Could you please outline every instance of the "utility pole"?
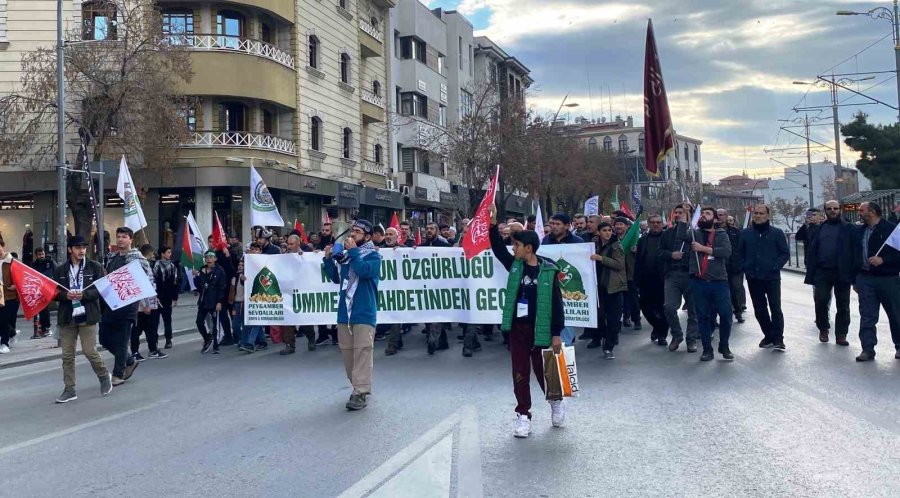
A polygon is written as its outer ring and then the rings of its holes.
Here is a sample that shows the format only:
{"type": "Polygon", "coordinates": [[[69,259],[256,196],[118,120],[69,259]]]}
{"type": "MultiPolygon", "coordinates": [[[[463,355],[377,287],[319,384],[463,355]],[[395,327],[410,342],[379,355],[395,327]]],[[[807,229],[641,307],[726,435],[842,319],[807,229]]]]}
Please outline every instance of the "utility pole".
{"type": "MultiPolygon", "coordinates": [[[[838,102],[837,85],[831,84],[832,102],[832,106],[834,130],[835,152],[835,158],[836,160],[834,178],[835,192],[837,199],[840,205],[842,196],[841,189],[843,181],[841,153],[840,130],[840,125],[838,109],[838,102]]],[[[831,79],[834,80],[834,74],[831,79]]]]}
{"type": "Polygon", "coordinates": [[[814,198],[813,179],[811,163],[810,134],[810,122],[808,114],[807,112],[804,116],[804,126],[806,142],[807,160],[808,187],[809,199],[809,208],[815,207],[814,198]]]}
{"type": "Polygon", "coordinates": [[[67,239],[66,222],[67,218],[66,175],[65,130],[65,98],[64,62],[63,15],[63,0],[57,0],[57,129],[58,153],[57,163],[58,181],[57,206],[57,263],[62,264],[67,260],[67,239]]]}

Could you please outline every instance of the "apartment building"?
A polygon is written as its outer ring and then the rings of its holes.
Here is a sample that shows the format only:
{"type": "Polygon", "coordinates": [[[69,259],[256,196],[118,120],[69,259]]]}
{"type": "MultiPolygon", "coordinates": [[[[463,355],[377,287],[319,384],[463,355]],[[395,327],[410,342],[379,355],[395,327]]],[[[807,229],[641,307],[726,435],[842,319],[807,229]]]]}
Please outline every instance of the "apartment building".
{"type": "MultiPolygon", "coordinates": [[[[392,150],[386,111],[391,103],[391,77],[385,41],[394,0],[237,0],[219,1],[157,0],[164,17],[163,33],[189,49],[195,75],[178,91],[195,98],[196,105],[186,111],[185,120],[193,138],[181,145],[174,173],[169,179],[144,173],[134,161],[132,174],[143,194],[143,209],[150,224],[145,233],[152,244],[170,243],[189,209],[194,212],[202,231],[210,231],[215,211],[228,231],[250,239],[249,167],[254,165],[266,181],[288,226],[296,219],[316,228],[327,213],[332,219],[349,220],[355,214],[386,222],[392,210],[404,208],[400,193],[389,189],[392,150]]],[[[53,169],[25,172],[22,165],[0,165],[0,229],[7,240],[21,240],[20,234],[29,228],[40,241],[44,225],[55,226],[56,173],[53,169]]],[[[55,44],[55,2],[26,0],[0,0],[0,94],[13,91],[21,77],[22,53],[55,44]]],[[[102,0],[64,0],[65,28],[80,27],[84,41],[115,35],[115,30],[100,29],[116,18],[115,5],[102,0]]],[[[118,157],[104,163],[108,208],[116,208],[115,187],[118,157]]],[[[121,209],[105,209],[105,230],[112,230],[122,223],[121,209]]],[[[73,129],[67,143],[67,157],[74,158],[78,145],[73,129]]]]}

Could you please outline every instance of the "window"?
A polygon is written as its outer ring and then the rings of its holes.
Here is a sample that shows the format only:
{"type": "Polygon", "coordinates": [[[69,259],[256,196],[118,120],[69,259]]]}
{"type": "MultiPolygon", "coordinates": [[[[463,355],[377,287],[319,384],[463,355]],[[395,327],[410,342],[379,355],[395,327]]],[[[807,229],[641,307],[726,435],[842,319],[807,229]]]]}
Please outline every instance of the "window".
{"type": "Polygon", "coordinates": [[[375,80],[372,84],[372,90],[374,95],[380,97],[381,95],[381,85],[379,81],[375,80]]]}
{"type": "Polygon", "coordinates": [[[7,0],[0,0],[0,50],[4,49],[8,46],[7,33],[7,0]]]}
{"type": "Polygon", "coordinates": [[[318,38],[314,35],[310,35],[308,39],[308,64],[310,67],[318,69],[319,65],[319,52],[320,43],[318,38]]]}
{"type": "Polygon", "coordinates": [[[474,53],[473,49],[471,45],[468,46],[469,58],[469,70],[470,76],[474,76],[474,63],[473,65],[474,57],[474,53]]]}
{"type": "Polygon", "coordinates": [[[598,142],[596,138],[597,137],[591,137],[588,143],[588,147],[590,151],[596,151],[598,146],[598,142]]]}
{"type": "Polygon", "coordinates": [[[346,84],[350,84],[351,75],[350,56],[346,53],[342,53],[340,56],[340,67],[341,81],[346,84]]]}
{"type": "Polygon", "coordinates": [[[424,96],[416,93],[408,92],[401,94],[401,115],[416,116],[423,118],[428,118],[427,105],[427,98],[424,96]]]}
{"type": "Polygon", "coordinates": [[[237,102],[223,102],[218,105],[218,110],[220,130],[216,131],[235,132],[240,132],[247,131],[246,120],[246,109],[243,103],[237,102]]]}
{"type": "Polygon", "coordinates": [[[196,132],[196,111],[195,107],[189,105],[179,109],[178,114],[184,121],[187,129],[192,132],[196,132]]]}
{"type": "Polygon", "coordinates": [[[426,46],[425,42],[416,39],[415,44],[415,58],[419,61],[427,64],[427,55],[426,46]]]}
{"type": "Polygon", "coordinates": [[[685,161],[688,161],[689,159],[689,149],[687,144],[685,144],[684,149],[684,157],[685,161]]]}
{"type": "Polygon", "coordinates": [[[266,43],[273,44],[274,42],[272,29],[270,25],[264,22],[261,22],[261,37],[262,41],[266,43]]]}
{"type": "Polygon", "coordinates": [[[412,38],[408,37],[401,38],[400,49],[400,57],[403,59],[411,59],[413,55],[413,47],[412,49],[413,42],[412,38]]]}
{"type": "Polygon", "coordinates": [[[699,164],[699,150],[698,146],[695,145],[694,148],[694,162],[699,164]]]}
{"type": "Polygon", "coordinates": [[[441,105],[440,107],[439,105],[439,122],[438,124],[443,127],[446,127],[447,125],[446,106],[441,105]]]}
{"type": "Polygon", "coordinates": [[[351,153],[351,148],[352,132],[350,128],[343,128],[343,138],[342,157],[349,160],[351,153]]]}
{"type": "Polygon", "coordinates": [[[430,155],[428,151],[424,150],[418,150],[419,158],[419,172],[426,174],[431,174],[430,167],[430,155]]]}
{"type": "Polygon", "coordinates": [[[423,41],[410,37],[403,37],[401,41],[400,55],[402,59],[416,59],[423,63],[427,63],[426,45],[423,41]]]}
{"type": "Polygon", "coordinates": [[[338,5],[342,8],[347,9],[347,0],[339,0],[338,3],[338,5]]]}
{"type": "Polygon", "coordinates": [[[117,10],[115,4],[109,0],[94,0],[82,4],[82,17],[83,21],[82,34],[84,40],[113,40],[117,39],[117,10]]]}
{"type": "Polygon", "coordinates": [[[459,69],[462,70],[463,68],[463,41],[461,35],[458,39],[458,43],[459,65],[459,69]]]}
{"type": "Polygon", "coordinates": [[[607,136],[603,139],[603,150],[606,152],[612,152],[612,141],[611,137],[607,136]]]}
{"type": "Polygon", "coordinates": [[[645,150],[645,140],[644,133],[640,133],[639,138],[639,152],[643,154],[645,150]]]}
{"type": "Polygon", "coordinates": [[[317,116],[311,117],[310,138],[311,149],[318,151],[322,151],[322,138],[321,134],[322,128],[322,123],[321,119],[317,116]]]}
{"type": "Polygon", "coordinates": [[[244,18],[239,12],[224,10],[218,12],[217,19],[217,32],[219,45],[226,48],[237,49],[241,40],[245,35],[245,23],[244,18]]]}
{"type": "Polygon", "coordinates": [[[618,144],[619,152],[623,154],[625,154],[629,151],[628,140],[626,135],[620,135],[619,139],[618,140],[618,144]]]}
{"type": "Polygon", "coordinates": [[[379,143],[374,146],[374,162],[378,164],[382,164],[382,147],[379,143]]]}
{"type": "Polygon", "coordinates": [[[469,92],[461,89],[460,93],[461,97],[460,114],[460,120],[466,116],[472,115],[474,101],[473,100],[473,95],[469,92]]]}
{"type": "Polygon", "coordinates": [[[496,63],[491,62],[489,66],[489,71],[490,83],[492,88],[496,88],[498,85],[498,69],[496,63]]]}
{"type": "Polygon", "coordinates": [[[189,10],[173,10],[163,12],[163,32],[168,43],[172,45],[193,45],[192,35],[194,34],[194,19],[193,12],[189,10]]]}
{"type": "Polygon", "coordinates": [[[438,73],[442,75],[444,74],[445,68],[445,56],[440,54],[438,56],[438,73]]]}
{"type": "Polygon", "coordinates": [[[275,115],[272,111],[267,109],[262,109],[262,115],[263,133],[271,135],[275,134],[275,115]]]}

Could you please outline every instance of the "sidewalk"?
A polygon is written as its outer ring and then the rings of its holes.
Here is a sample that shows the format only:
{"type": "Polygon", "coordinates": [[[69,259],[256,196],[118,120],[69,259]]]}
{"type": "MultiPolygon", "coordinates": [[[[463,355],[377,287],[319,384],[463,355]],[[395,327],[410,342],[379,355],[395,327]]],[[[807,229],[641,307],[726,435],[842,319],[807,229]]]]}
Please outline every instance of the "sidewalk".
{"type": "MultiPolygon", "coordinates": [[[[18,335],[14,338],[15,342],[11,344],[11,353],[0,355],[0,370],[36,363],[61,360],[61,349],[57,348],[57,338],[56,315],[54,311],[51,315],[53,337],[40,339],[31,339],[33,332],[33,322],[20,318],[17,322],[18,335]]],[[[177,305],[173,311],[173,337],[197,332],[194,323],[196,316],[196,304],[177,305]]],[[[76,346],[77,356],[82,356],[80,343],[76,346]]],[[[161,322],[158,333],[162,336],[163,327],[161,322]]],[[[98,345],[98,350],[104,349],[98,345]]]]}

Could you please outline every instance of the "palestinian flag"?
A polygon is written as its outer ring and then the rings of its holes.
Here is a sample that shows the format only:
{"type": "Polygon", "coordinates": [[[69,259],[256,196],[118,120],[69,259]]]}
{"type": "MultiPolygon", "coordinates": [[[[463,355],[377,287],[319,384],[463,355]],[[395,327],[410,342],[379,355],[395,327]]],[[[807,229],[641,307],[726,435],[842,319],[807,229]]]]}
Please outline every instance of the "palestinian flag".
{"type": "Polygon", "coordinates": [[[203,266],[203,254],[207,248],[205,243],[194,218],[190,211],[183,225],[181,237],[182,241],[181,264],[184,269],[192,290],[195,290],[191,270],[195,270],[199,271],[203,266]]]}

